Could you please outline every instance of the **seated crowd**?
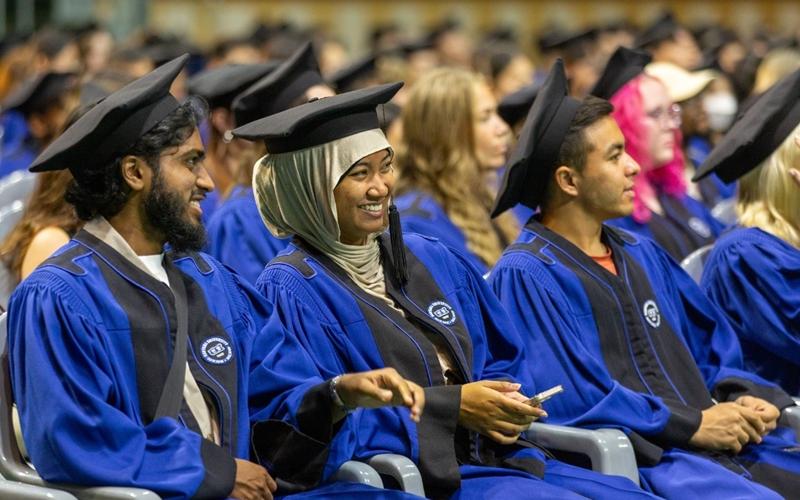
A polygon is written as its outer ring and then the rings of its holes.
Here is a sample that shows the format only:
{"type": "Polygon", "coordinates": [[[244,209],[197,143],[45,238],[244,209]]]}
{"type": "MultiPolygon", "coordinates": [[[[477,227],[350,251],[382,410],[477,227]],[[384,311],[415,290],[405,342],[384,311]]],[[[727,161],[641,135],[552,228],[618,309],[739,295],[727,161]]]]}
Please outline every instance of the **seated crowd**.
{"type": "Polygon", "coordinates": [[[627,26],[608,26],[578,33],[544,32],[538,40],[541,65],[535,66],[509,33],[490,33],[475,51],[457,23],[444,23],[420,40],[405,39],[397,26],[375,30],[373,53],[349,65],[334,64],[336,40],[284,27],[219,44],[201,68],[177,39],[145,38],[108,52],[100,63],[89,55],[109,34],[96,27],[77,34],[48,30],[12,44],[0,61],[0,73],[19,71],[21,54],[36,53],[36,72],[3,90],[0,184],[33,174],[36,183],[15,226],[3,235],[0,258],[10,293],[1,301],[6,315],[9,374],[27,458],[45,482],[145,488],[164,498],[412,498],[406,491],[344,481],[336,473],[344,464],[391,452],[413,461],[430,498],[673,498],[713,494],[725,498],[784,498],[800,490],[800,443],[781,417],[800,394],[800,52],[777,45],[760,66],[749,61],[748,45],[731,31],[707,27],[705,60],[693,33],[667,14],[638,32],[627,26]],[[612,428],[626,433],[635,455],[639,481],[592,470],[572,455],[554,455],[527,431],[537,421],[586,429],[612,428]],[[679,262],[701,258],[705,270],[698,284],[679,262]],[[562,390],[543,403],[531,396],[558,385],[562,390]]]}

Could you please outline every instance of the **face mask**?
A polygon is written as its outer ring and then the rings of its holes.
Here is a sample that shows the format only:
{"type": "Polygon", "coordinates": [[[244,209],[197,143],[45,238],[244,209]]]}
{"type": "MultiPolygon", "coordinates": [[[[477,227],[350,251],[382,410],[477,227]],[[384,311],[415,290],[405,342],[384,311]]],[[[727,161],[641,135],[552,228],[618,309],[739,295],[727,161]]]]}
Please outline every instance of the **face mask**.
{"type": "Polygon", "coordinates": [[[709,119],[709,124],[711,129],[718,132],[725,132],[732,124],[736,114],[738,106],[736,99],[731,93],[725,92],[715,92],[704,96],[702,101],[703,107],[709,119]]]}

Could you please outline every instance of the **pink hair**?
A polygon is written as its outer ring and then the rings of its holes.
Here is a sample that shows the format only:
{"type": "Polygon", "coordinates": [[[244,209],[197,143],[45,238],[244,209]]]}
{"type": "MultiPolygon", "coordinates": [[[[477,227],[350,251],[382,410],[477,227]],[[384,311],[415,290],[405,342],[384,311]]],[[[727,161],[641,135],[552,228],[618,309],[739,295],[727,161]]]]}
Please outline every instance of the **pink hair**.
{"type": "Polygon", "coordinates": [[[680,197],[686,194],[686,184],[684,176],[684,156],[681,149],[682,137],[679,127],[675,131],[675,136],[672,160],[661,166],[654,165],[649,152],[645,130],[641,123],[645,116],[645,112],[640,87],[644,78],[653,78],[643,74],[631,80],[612,96],[610,100],[615,109],[612,115],[617,122],[626,140],[626,150],[631,157],[638,162],[643,172],[634,179],[634,208],[632,216],[637,222],[642,223],[649,221],[651,217],[651,210],[643,203],[643,197],[655,197],[656,193],[661,192],[671,196],[680,197]]]}

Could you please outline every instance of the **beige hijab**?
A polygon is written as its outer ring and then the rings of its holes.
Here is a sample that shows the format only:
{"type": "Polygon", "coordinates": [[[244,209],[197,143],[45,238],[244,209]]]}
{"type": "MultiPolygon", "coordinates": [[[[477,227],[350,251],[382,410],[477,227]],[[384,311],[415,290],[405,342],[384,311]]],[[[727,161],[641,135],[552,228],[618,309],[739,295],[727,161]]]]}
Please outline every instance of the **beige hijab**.
{"type": "Polygon", "coordinates": [[[333,191],[342,176],[361,158],[391,147],[380,129],[372,129],[316,146],[293,152],[266,155],[254,164],[253,189],[261,217],[269,230],[277,237],[297,235],[330,258],[346,272],[361,289],[386,301],[384,277],[377,240],[378,233],[371,235],[366,245],[348,245],[340,242],[340,233],[333,191]]]}

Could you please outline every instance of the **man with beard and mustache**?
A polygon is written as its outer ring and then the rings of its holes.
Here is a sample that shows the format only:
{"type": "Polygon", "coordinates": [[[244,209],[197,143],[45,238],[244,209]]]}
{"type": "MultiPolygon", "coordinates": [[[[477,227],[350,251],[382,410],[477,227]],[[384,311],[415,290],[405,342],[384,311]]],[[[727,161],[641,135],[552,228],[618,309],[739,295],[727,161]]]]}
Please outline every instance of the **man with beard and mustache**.
{"type": "MultiPolygon", "coordinates": [[[[166,498],[213,498],[270,499],[278,484],[263,467],[248,461],[250,437],[249,406],[269,403],[249,392],[251,371],[260,365],[250,359],[251,342],[266,325],[281,325],[270,304],[252,288],[213,259],[197,252],[205,240],[200,201],[215,187],[203,165],[204,152],[197,126],[206,111],[203,101],[190,99],[181,105],[168,90],[186,62],[188,55],[175,59],[103,99],[57,138],[32,164],[31,171],[40,172],[70,168],[74,178],[66,197],[86,224],[76,236],[36,270],[17,288],[9,304],[8,326],[9,365],[25,443],[38,473],[47,481],[85,485],[105,485],[147,488],[166,498]]],[[[357,406],[401,405],[411,407],[411,418],[419,418],[423,403],[422,391],[390,370],[345,374],[310,386],[299,402],[304,417],[314,421],[329,419],[357,406]]],[[[271,468],[296,460],[296,450],[318,440],[298,432],[292,440],[280,438],[295,427],[283,422],[270,449],[271,468]]],[[[278,364],[298,362],[306,353],[299,347],[283,352],[278,364]]],[[[325,487],[352,494],[369,486],[333,483],[325,487]]]]}

